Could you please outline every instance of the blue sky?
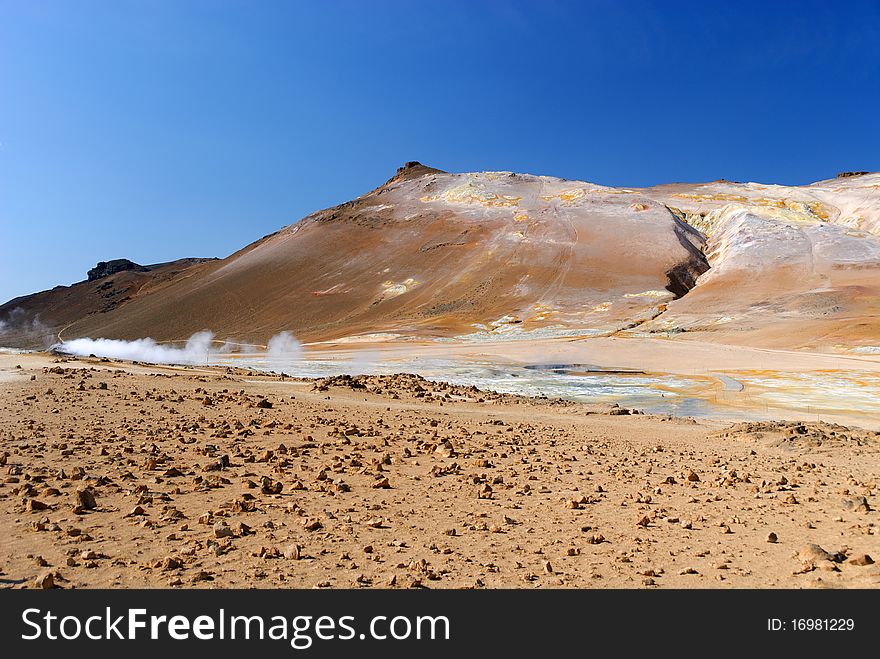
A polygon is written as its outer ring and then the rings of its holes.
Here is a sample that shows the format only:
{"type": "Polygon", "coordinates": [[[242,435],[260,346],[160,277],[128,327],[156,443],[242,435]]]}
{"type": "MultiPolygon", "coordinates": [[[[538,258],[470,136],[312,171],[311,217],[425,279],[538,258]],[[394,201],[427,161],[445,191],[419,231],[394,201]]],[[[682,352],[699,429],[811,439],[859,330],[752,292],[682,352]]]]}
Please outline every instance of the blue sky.
{"type": "Polygon", "coordinates": [[[501,169],[630,186],[723,178],[797,184],[830,177],[842,170],[880,170],[880,2],[610,0],[509,2],[463,2],[175,0],[105,1],[0,0],[0,300],[79,280],[96,261],[124,257],[146,264],[187,256],[223,256],[311,212],[357,196],[387,179],[402,162],[414,159],[450,171],[501,169]]]}

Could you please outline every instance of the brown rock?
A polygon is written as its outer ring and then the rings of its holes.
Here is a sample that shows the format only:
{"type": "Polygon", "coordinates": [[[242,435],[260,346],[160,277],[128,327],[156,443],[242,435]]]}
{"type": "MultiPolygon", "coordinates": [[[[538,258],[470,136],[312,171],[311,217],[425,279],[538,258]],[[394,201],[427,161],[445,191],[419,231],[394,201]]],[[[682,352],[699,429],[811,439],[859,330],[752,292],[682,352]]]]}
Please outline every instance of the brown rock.
{"type": "Polygon", "coordinates": [[[94,510],[97,506],[96,500],[92,490],[88,488],[83,489],[77,489],[74,495],[74,506],[83,510],[94,510]]]}
{"type": "Polygon", "coordinates": [[[221,521],[216,523],[213,527],[214,536],[217,538],[234,537],[234,533],[233,529],[229,527],[225,521],[221,521]]]}
{"type": "Polygon", "coordinates": [[[54,574],[50,572],[46,572],[35,579],[34,584],[36,588],[41,589],[51,589],[56,587],[54,574]]]}
{"type": "Polygon", "coordinates": [[[263,477],[261,480],[261,492],[266,495],[276,495],[281,493],[283,489],[283,483],[274,481],[268,477],[263,477]]]}
{"type": "Polygon", "coordinates": [[[162,569],[166,571],[178,569],[182,568],[183,563],[180,559],[173,557],[166,557],[162,563],[162,569]]]}
{"type": "Polygon", "coordinates": [[[864,553],[855,555],[847,561],[850,564],[858,566],[865,566],[873,564],[875,562],[870,555],[864,553]]]}
{"type": "Polygon", "coordinates": [[[799,550],[797,556],[802,563],[811,563],[815,564],[822,561],[829,561],[833,560],[833,556],[819,545],[810,543],[804,546],[799,550]]]}
{"type": "Polygon", "coordinates": [[[868,503],[866,497],[861,496],[844,500],[843,505],[845,509],[855,512],[864,513],[870,512],[871,508],[868,503]]]}
{"type": "Polygon", "coordinates": [[[44,510],[51,509],[49,505],[35,499],[27,499],[25,506],[26,510],[29,512],[43,511],[44,510]]]}

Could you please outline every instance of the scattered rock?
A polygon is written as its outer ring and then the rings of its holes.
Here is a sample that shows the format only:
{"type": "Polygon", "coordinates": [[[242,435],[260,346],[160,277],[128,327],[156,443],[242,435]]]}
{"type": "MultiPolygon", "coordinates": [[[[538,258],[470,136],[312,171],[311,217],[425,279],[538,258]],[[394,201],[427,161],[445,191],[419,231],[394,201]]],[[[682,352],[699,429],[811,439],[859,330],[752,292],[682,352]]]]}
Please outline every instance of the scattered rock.
{"type": "Polygon", "coordinates": [[[52,589],[56,587],[55,578],[54,574],[51,572],[46,572],[36,578],[34,582],[35,587],[39,589],[52,589]]]}
{"type": "Polygon", "coordinates": [[[844,500],[843,505],[845,509],[853,512],[864,513],[870,512],[871,508],[868,503],[867,499],[863,496],[853,498],[844,500]]]}
{"type": "Polygon", "coordinates": [[[27,499],[25,507],[28,512],[34,512],[46,510],[52,508],[47,504],[35,499],[27,499]]]}
{"type": "Polygon", "coordinates": [[[834,557],[819,545],[810,543],[802,547],[798,552],[797,557],[803,563],[811,563],[815,564],[822,561],[831,561],[834,557]]]}
{"type": "Polygon", "coordinates": [[[852,556],[847,562],[850,564],[857,566],[865,566],[873,564],[875,562],[870,555],[862,553],[852,556]]]}
{"type": "Polygon", "coordinates": [[[267,495],[276,495],[281,493],[283,489],[283,483],[274,481],[268,477],[263,477],[261,480],[261,493],[267,495]]]}
{"type": "Polygon", "coordinates": [[[94,493],[91,489],[85,488],[87,489],[77,489],[74,496],[74,508],[81,510],[94,510],[97,506],[96,500],[94,493]]]}
{"type": "Polygon", "coordinates": [[[216,538],[221,538],[234,537],[234,533],[233,529],[229,527],[225,521],[220,521],[215,523],[213,527],[213,533],[216,538]]]}

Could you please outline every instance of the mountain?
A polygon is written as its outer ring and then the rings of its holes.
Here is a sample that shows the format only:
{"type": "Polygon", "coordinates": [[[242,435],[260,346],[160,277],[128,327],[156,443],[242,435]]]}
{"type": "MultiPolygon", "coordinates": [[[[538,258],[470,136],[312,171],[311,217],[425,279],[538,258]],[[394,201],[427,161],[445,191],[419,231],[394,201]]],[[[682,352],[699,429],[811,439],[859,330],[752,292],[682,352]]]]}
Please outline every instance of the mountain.
{"type": "MultiPolygon", "coordinates": [[[[474,339],[585,336],[608,333],[657,335],[769,346],[808,347],[876,345],[880,336],[880,174],[856,173],[800,187],[722,181],[700,184],[671,184],[645,188],[615,188],[564,179],[507,172],[448,173],[413,162],[401,167],[389,181],[355,200],[317,212],[222,259],[149,270],[125,269],[91,281],[14,300],[0,307],[0,321],[38,311],[40,320],[67,340],[78,336],[180,340],[206,328],[225,338],[261,343],[280,330],[290,330],[304,342],[380,334],[442,339],[466,335],[474,339]]],[[[10,345],[9,333],[0,342],[10,345]]]]}
{"type": "Polygon", "coordinates": [[[68,326],[89,316],[101,317],[125,305],[134,298],[159,290],[191,269],[216,259],[185,258],[170,262],[143,266],[126,259],[119,259],[99,263],[87,273],[87,280],[68,286],[58,286],[50,290],[13,299],[0,306],[0,345],[8,347],[45,348],[58,341],[58,333],[68,326]]]}

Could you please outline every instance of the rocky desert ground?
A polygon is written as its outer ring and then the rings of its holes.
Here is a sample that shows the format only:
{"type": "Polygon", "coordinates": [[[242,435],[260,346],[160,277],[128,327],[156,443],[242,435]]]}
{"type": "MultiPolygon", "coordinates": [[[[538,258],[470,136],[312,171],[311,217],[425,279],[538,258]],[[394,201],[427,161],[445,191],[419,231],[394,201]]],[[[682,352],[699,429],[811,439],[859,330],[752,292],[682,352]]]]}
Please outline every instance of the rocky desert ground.
{"type": "Polygon", "coordinates": [[[299,381],[237,369],[157,366],[35,354],[0,354],[0,584],[7,588],[176,587],[417,588],[577,588],[875,587],[880,585],[880,515],[876,510],[880,488],[880,433],[824,423],[775,422],[733,423],[634,414],[620,407],[509,396],[431,382],[412,375],[342,377],[299,381]]]}

